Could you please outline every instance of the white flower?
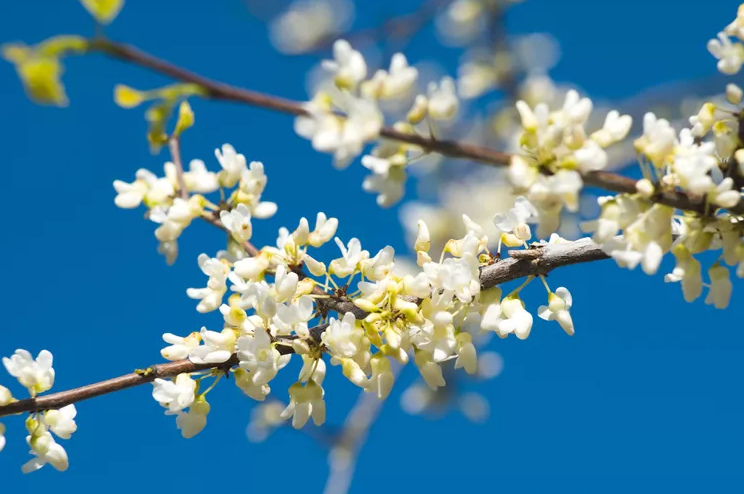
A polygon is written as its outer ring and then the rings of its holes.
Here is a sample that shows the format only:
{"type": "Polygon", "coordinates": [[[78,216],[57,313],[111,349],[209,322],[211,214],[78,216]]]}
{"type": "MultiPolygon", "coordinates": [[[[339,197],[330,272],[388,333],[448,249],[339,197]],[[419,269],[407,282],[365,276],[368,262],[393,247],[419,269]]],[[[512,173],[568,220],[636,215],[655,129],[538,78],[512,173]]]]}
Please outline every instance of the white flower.
{"type": "Polygon", "coordinates": [[[643,126],[644,133],[642,137],[636,140],[634,144],[637,151],[645,155],[651,162],[657,166],[661,166],[673,152],[677,141],[677,133],[667,119],[658,119],[653,113],[649,112],[644,115],[643,126]]]}
{"type": "Polygon", "coordinates": [[[230,271],[227,264],[216,258],[211,258],[205,254],[201,254],[198,258],[198,263],[203,273],[209,277],[207,287],[198,289],[194,288],[187,289],[187,294],[190,298],[201,300],[197,307],[197,311],[201,313],[209,312],[217,309],[222,303],[222,298],[227,289],[227,277],[230,271]]]}
{"type": "Polygon", "coordinates": [[[313,146],[317,151],[330,153],[334,154],[334,166],[338,169],[345,169],[363,150],[365,143],[378,138],[383,124],[383,117],[375,101],[344,94],[340,96],[339,104],[346,113],[346,117],[341,117],[332,113],[330,106],[314,102],[309,103],[305,108],[309,114],[297,117],[295,124],[295,131],[301,136],[311,140],[313,146]]]}
{"type": "Polygon", "coordinates": [[[52,353],[46,350],[40,351],[35,361],[28,351],[19,348],[11,357],[2,359],[4,365],[9,374],[18,379],[19,383],[28,389],[33,398],[37,395],[50,389],[54,385],[55,372],[52,367],[53,361],[53,357],[52,353]]]}
{"type": "Polygon", "coordinates": [[[12,395],[8,388],[4,387],[5,386],[0,385],[0,406],[4,406],[10,404],[13,399],[12,395]]]}
{"type": "Polygon", "coordinates": [[[277,303],[282,303],[290,301],[294,298],[298,287],[299,278],[297,273],[287,271],[287,269],[284,265],[280,265],[276,268],[274,284],[274,298],[277,303]]]}
{"type": "Polygon", "coordinates": [[[178,375],[174,381],[157,378],[153,381],[153,398],[163,406],[174,412],[179,411],[191,406],[195,398],[196,383],[187,372],[178,375]]]}
{"type": "MultiPolygon", "coordinates": [[[[438,363],[447,360],[452,354],[456,347],[456,343],[452,313],[449,311],[453,296],[452,291],[442,290],[444,291],[432,293],[431,298],[424,299],[421,305],[421,310],[424,320],[422,324],[412,324],[409,330],[410,340],[418,349],[426,352],[434,362],[438,363]]],[[[388,345],[392,346],[388,341],[388,345]]]]}
{"type": "Polygon", "coordinates": [[[197,364],[212,363],[223,363],[230,359],[234,351],[237,338],[234,330],[227,328],[220,332],[210,331],[203,327],[200,332],[204,345],[197,346],[190,351],[189,356],[190,361],[197,364]]]}
{"type": "Polygon", "coordinates": [[[322,67],[333,74],[336,85],[342,88],[349,89],[354,89],[367,75],[367,66],[363,56],[360,52],[354,50],[348,41],[340,39],[333,44],[333,50],[334,60],[323,60],[322,67]]]}
{"type": "Polygon", "coordinates": [[[475,347],[472,342],[472,335],[466,332],[461,332],[456,338],[458,356],[455,363],[455,369],[464,368],[467,373],[472,375],[477,373],[478,365],[477,356],[475,347]]]}
{"type": "Polygon", "coordinates": [[[499,304],[493,304],[489,305],[482,319],[481,326],[484,330],[496,331],[499,336],[503,338],[509,334],[513,333],[520,339],[525,340],[529,335],[532,327],[533,319],[532,314],[525,310],[524,305],[517,295],[516,297],[507,297],[499,304]]]}
{"type": "Polygon", "coordinates": [[[335,235],[338,225],[338,220],[335,218],[328,219],[323,212],[318,212],[316,220],[315,229],[309,233],[308,240],[309,245],[315,247],[319,247],[328,242],[335,235]]]}
{"type": "Polygon", "coordinates": [[[276,212],[278,208],[276,203],[272,202],[261,201],[261,196],[266,186],[268,179],[265,173],[263,163],[256,161],[252,161],[248,170],[243,170],[240,179],[237,198],[239,202],[245,203],[250,211],[253,218],[266,219],[272,217],[276,212]]]}
{"type": "Polygon", "coordinates": [[[409,66],[406,57],[401,53],[395,53],[391,60],[389,72],[384,70],[378,70],[375,74],[372,79],[363,83],[361,87],[362,94],[369,98],[391,99],[401,97],[407,95],[415,83],[418,76],[418,72],[416,68],[409,66]]]}
{"type": "Polygon", "coordinates": [[[741,87],[732,83],[726,85],[725,93],[727,101],[732,104],[738,106],[742,102],[742,98],[744,98],[744,92],[741,87]]]}
{"type": "Polygon", "coordinates": [[[711,142],[697,144],[689,129],[683,129],[680,133],[679,145],[675,148],[674,170],[678,177],[680,185],[686,190],[696,195],[703,195],[714,186],[709,173],[719,162],[714,156],[715,144],[711,142]]]}
{"type": "Polygon", "coordinates": [[[459,107],[459,101],[456,94],[455,84],[453,79],[449,77],[444,77],[438,85],[434,82],[431,82],[428,88],[428,113],[434,120],[450,120],[457,114],[459,107]]]}
{"type": "Polygon", "coordinates": [[[367,192],[378,192],[377,203],[380,207],[389,207],[395,204],[401,200],[405,192],[405,184],[407,176],[404,166],[391,166],[391,160],[370,155],[367,155],[362,158],[362,165],[374,173],[366,177],[363,183],[363,189],[367,192]]]}
{"type": "Polygon", "coordinates": [[[266,384],[275,377],[279,369],[279,360],[281,356],[271,343],[271,339],[268,333],[262,328],[256,328],[252,336],[242,336],[237,340],[238,354],[240,367],[251,372],[253,383],[259,385],[266,384]]]}
{"type": "Polygon", "coordinates": [[[175,189],[172,181],[166,177],[158,177],[147,169],[139,169],[136,173],[136,180],[132,183],[126,183],[118,180],[113,182],[114,187],[118,195],[115,197],[115,203],[118,207],[125,208],[134,208],[140,205],[143,200],[148,207],[166,203],[175,193],[175,189]]]}
{"type": "Polygon", "coordinates": [[[246,159],[244,155],[237,153],[234,147],[229,144],[224,144],[220,153],[220,149],[215,149],[215,155],[223,169],[218,175],[220,184],[228,188],[233,187],[237,184],[241,177],[243,172],[247,170],[246,159]]]}
{"type": "Polygon", "coordinates": [[[196,401],[190,406],[188,412],[178,411],[166,411],[166,415],[176,415],[176,423],[177,427],[181,432],[183,437],[188,439],[193,437],[202,431],[205,427],[207,423],[207,416],[210,410],[210,406],[203,395],[198,397],[196,401]]]}
{"type": "Polygon", "coordinates": [[[251,239],[252,234],[251,215],[250,211],[246,205],[241,203],[231,210],[229,212],[224,210],[220,212],[220,219],[225,227],[233,236],[238,242],[245,242],[251,239]]]}
{"type": "Polygon", "coordinates": [[[318,47],[318,43],[342,32],[349,27],[354,15],[354,4],[349,0],[302,0],[292,2],[271,22],[271,41],[280,52],[291,54],[299,54],[318,47]]]}
{"type": "Polygon", "coordinates": [[[42,420],[50,429],[54,434],[63,439],[69,439],[73,433],[78,429],[74,419],[77,413],[74,404],[71,404],[57,410],[50,410],[44,413],[42,420]]]}
{"type": "Polygon", "coordinates": [[[539,306],[538,311],[539,317],[547,321],[556,320],[569,336],[574,335],[574,325],[569,311],[572,305],[572,297],[568,289],[564,287],[560,287],[553,293],[549,293],[548,298],[548,306],[539,306]]]}
{"type": "Polygon", "coordinates": [[[276,329],[276,335],[289,335],[293,332],[304,339],[309,336],[307,322],[312,318],[315,311],[312,297],[303,294],[298,300],[288,304],[277,304],[276,313],[272,321],[276,329]]]}
{"type": "Polygon", "coordinates": [[[535,182],[538,178],[539,174],[538,168],[529,163],[524,157],[514,154],[511,158],[509,167],[507,170],[507,178],[510,184],[518,191],[527,191],[535,182]]]}
{"type": "Polygon", "coordinates": [[[23,473],[29,473],[37,470],[49,463],[59,471],[66,471],[69,465],[67,453],[62,446],[56,443],[52,435],[41,426],[39,430],[26,437],[26,440],[34,457],[22,466],[23,473]]]}
{"type": "Polygon", "coordinates": [[[730,280],[730,274],[727,267],[719,265],[714,265],[707,270],[711,281],[710,289],[704,303],[711,305],[718,309],[723,309],[729,306],[732,290],[732,284],[730,280]]]}
{"type": "Polygon", "coordinates": [[[394,261],[395,251],[391,246],[386,246],[374,257],[370,259],[362,261],[362,273],[369,279],[375,281],[379,281],[389,275],[393,270],[395,265],[394,261]]]}
{"type": "Polygon", "coordinates": [[[127,183],[116,179],[113,183],[114,188],[117,193],[117,195],[114,200],[117,207],[128,209],[136,208],[141,204],[149,188],[147,181],[138,179],[131,183],[127,183]]]}
{"type": "Polygon", "coordinates": [[[266,396],[270,393],[270,387],[266,384],[258,384],[254,383],[252,374],[242,368],[238,368],[234,370],[235,381],[236,385],[248,396],[257,401],[264,401],[266,396]]]}
{"type": "Polygon", "coordinates": [[[6,439],[4,435],[5,433],[5,427],[1,422],[0,425],[0,453],[4,448],[6,443],[6,439]]]}
{"type": "Polygon", "coordinates": [[[684,300],[690,303],[702,295],[703,285],[700,263],[683,244],[679,244],[674,248],[672,252],[676,258],[677,264],[673,271],[664,277],[664,282],[681,282],[684,300]]]}
{"type": "Polygon", "coordinates": [[[433,390],[446,385],[440,365],[432,361],[431,353],[423,351],[416,351],[414,358],[414,362],[427,385],[433,390]]]}
{"type": "Polygon", "coordinates": [[[737,42],[733,43],[725,33],[721,31],[718,35],[717,39],[713,39],[708,42],[707,47],[710,53],[719,60],[717,67],[721,73],[729,75],[736,75],[744,64],[744,45],[737,42]]]}
{"type": "Polygon", "coordinates": [[[219,189],[219,181],[216,173],[208,171],[204,162],[198,159],[190,160],[189,171],[185,171],[183,175],[186,188],[191,191],[202,194],[209,194],[219,189]]]}
{"type": "Polygon", "coordinates": [[[494,224],[501,232],[510,233],[514,233],[518,239],[525,241],[529,240],[531,236],[530,228],[527,224],[530,219],[537,219],[538,213],[534,206],[524,197],[520,196],[515,199],[514,206],[505,214],[497,213],[493,219],[494,224]]]}
{"type": "Polygon", "coordinates": [[[726,177],[716,186],[711,188],[711,189],[708,193],[708,198],[710,202],[724,208],[731,208],[737,205],[741,199],[741,192],[735,188],[733,179],[730,177],[726,177]]]}
{"type": "Polygon", "coordinates": [[[480,289],[478,262],[474,255],[467,253],[460,258],[449,258],[444,260],[441,264],[433,262],[424,263],[423,269],[427,276],[432,287],[447,290],[453,292],[461,302],[468,303],[472,300],[473,296],[477,295],[480,289]]]}
{"type": "MultiPolygon", "coordinates": [[[[233,270],[234,274],[245,280],[252,281],[259,281],[262,277],[264,273],[269,267],[270,263],[269,258],[263,255],[259,255],[259,256],[242,259],[234,263],[233,270]]],[[[239,280],[235,280],[231,272],[228,279],[237,285],[240,285],[239,280]]],[[[239,291],[232,287],[233,291],[239,291]]]]}
{"type": "Polygon", "coordinates": [[[356,320],[354,314],[347,312],[340,321],[331,317],[328,327],[322,336],[322,341],[329,349],[334,357],[341,358],[350,358],[357,354],[362,348],[362,339],[364,332],[362,328],[356,326],[356,320]]]}
{"type": "Polygon", "coordinates": [[[331,261],[329,268],[329,272],[339,277],[346,277],[358,270],[360,262],[368,258],[369,254],[367,250],[362,250],[360,241],[354,237],[349,241],[348,246],[344,246],[343,242],[336,236],[335,241],[342,253],[342,257],[331,261]]]}
{"type": "Polygon", "coordinates": [[[394,376],[392,372],[389,359],[378,353],[370,359],[370,363],[372,370],[372,376],[370,379],[370,385],[367,389],[367,391],[374,392],[378,398],[382,400],[386,399],[390,392],[394,383],[394,376]]]}
{"type": "Polygon", "coordinates": [[[574,152],[574,157],[578,166],[579,171],[583,173],[600,170],[606,167],[608,163],[608,159],[607,152],[596,142],[592,140],[586,140],[581,148],[574,152]]]}
{"type": "Polygon", "coordinates": [[[382,87],[381,97],[386,98],[391,98],[406,95],[411,89],[417,80],[418,72],[416,68],[409,66],[406,57],[401,53],[397,53],[392,56],[389,69],[387,76],[384,80],[382,87]]]}
{"type": "Polygon", "coordinates": [[[172,361],[186,359],[191,351],[197,347],[198,347],[201,340],[201,334],[198,332],[193,332],[184,338],[170,333],[165,333],[162,337],[165,342],[171,345],[161,350],[161,356],[167,360],[172,361]]]}
{"type": "Polygon", "coordinates": [[[314,356],[302,355],[303,362],[303,366],[299,374],[298,380],[303,383],[313,380],[317,385],[322,385],[326,374],[326,364],[322,358],[315,358],[314,356]]]}
{"type": "Polygon", "coordinates": [[[293,416],[292,425],[296,430],[302,428],[312,416],[314,424],[319,426],[325,422],[326,408],[323,398],[324,392],[321,386],[311,380],[304,386],[300,383],[296,383],[290,387],[289,391],[290,397],[290,403],[281,414],[281,418],[285,420],[293,416]]]}
{"type": "Polygon", "coordinates": [[[602,129],[595,132],[591,135],[591,139],[597,143],[602,147],[605,148],[624,139],[628,134],[632,125],[632,117],[629,115],[620,115],[618,111],[612,110],[607,115],[602,129]]]}

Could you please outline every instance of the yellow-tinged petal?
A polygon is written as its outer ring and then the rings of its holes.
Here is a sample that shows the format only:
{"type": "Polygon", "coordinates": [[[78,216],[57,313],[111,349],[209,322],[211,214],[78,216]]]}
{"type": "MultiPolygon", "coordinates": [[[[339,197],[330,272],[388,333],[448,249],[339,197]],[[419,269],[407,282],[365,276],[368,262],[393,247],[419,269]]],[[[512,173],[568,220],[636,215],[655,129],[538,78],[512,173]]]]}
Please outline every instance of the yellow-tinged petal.
{"type": "Polygon", "coordinates": [[[60,79],[64,69],[57,58],[41,57],[32,56],[15,67],[29,97],[36,102],[44,104],[53,104],[59,106],[66,106],[68,102],[64,87],[60,79]]]}
{"type": "Polygon", "coordinates": [[[178,118],[174,134],[178,136],[184,131],[194,125],[195,118],[194,117],[194,113],[187,101],[182,101],[179,106],[178,118]]]}
{"type": "Polygon", "coordinates": [[[117,17],[124,4],[124,0],[80,0],[85,9],[101,24],[109,24],[117,17]]]}
{"type": "Polygon", "coordinates": [[[147,99],[144,93],[128,86],[119,84],[114,87],[114,101],[119,106],[127,109],[134,108],[138,106],[147,99]]]}

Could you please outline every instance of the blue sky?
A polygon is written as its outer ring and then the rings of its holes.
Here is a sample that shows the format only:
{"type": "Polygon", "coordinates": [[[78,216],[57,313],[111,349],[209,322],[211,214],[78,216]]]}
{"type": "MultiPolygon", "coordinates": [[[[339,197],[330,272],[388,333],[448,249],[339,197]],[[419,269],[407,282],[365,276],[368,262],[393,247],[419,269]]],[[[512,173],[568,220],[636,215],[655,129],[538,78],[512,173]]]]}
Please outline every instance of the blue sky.
{"type": "MultiPolygon", "coordinates": [[[[742,335],[737,308],[741,283],[736,280],[732,308],[719,312],[701,303],[685,304],[677,286],[603,262],[564,269],[551,275],[551,284],[568,286],[573,293],[576,336],[570,339],[553,324],[538,322],[527,342],[511,339],[491,343],[506,361],[502,376],[477,386],[491,403],[491,419],[479,426],[455,413],[437,421],[402,413],[395,390],[364,450],[352,492],[392,490],[534,492],[741,491],[744,430],[742,335]]],[[[151,156],[145,141],[142,111],[116,108],[111,97],[116,82],[146,88],[169,82],[141,70],[97,57],[69,60],[65,79],[72,106],[65,110],[36,106],[26,99],[10,64],[0,64],[0,140],[3,150],[4,241],[0,242],[6,289],[1,300],[0,355],[9,355],[17,347],[54,352],[57,391],[122,374],[158,361],[163,331],[185,334],[204,325],[214,329],[219,318],[197,314],[184,289],[203,284],[195,256],[221,248],[222,237],[203,225],[195,225],[182,237],[180,261],[170,269],[156,253],[151,226],[138,213],[114,208],[112,180],[131,178],[139,166],[160,172],[165,156],[151,156]]],[[[0,455],[0,478],[4,489],[18,493],[50,490],[117,493],[179,489],[304,490],[318,493],[326,477],[326,452],[304,434],[282,429],[263,444],[249,444],[244,433],[252,403],[230,384],[211,392],[212,409],[207,429],[193,440],[182,440],[171,417],[165,417],[145,386],[78,405],[78,431],[66,444],[72,466],[63,475],[50,468],[22,477],[19,466],[26,460],[25,432],[19,418],[6,418],[8,445],[0,455]]],[[[572,81],[596,97],[625,99],[652,84],[712,75],[716,66],[704,43],[735,16],[737,2],[709,2],[692,10],[670,0],[628,0],[621,2],[526,0],[510,17],[513,33],[550,32],[560,41],[564,58],[552,74],[559,81],[572,81]]],[[[214,166],[213,149],[229,141],[250,160],[263,160],[270,181],[264,198],[280,203],[274,219],[254,222],[255,244],[273,243],[279,226],[293,227],[301,216],[313,217],[320,210],[340,219],[339,235],[345,239],[357,236],[370,252],[389,244],[405,252],[396,210],[380,210],[360,188],[364,170],[357,165],[342,173],[332,170],[329,159],[293,133],[289,117],[222,103],[193,101],[198,123],[183,142],[184,158],[201,158],[214,166]]],[[[304,74],[314,63],[313,57],[283,58],[270,47],[265,29],[238,0],[204,3],[165,0],[129,3],[108,33],[211,77],[296,99],[304,99],[304,74]]],[[[92,22],[77,2],[10,2],[0,7],[0,41],[36,42],[59,33],[92,33],[92,22]]],[[[357,395],[351,385],[336,377],[327,386],[329,421],[338,423],[357,395]]],[[[360,2],[360,24],[375,24],[387,13],[412,11],[418,1],[360,2]]],[[[453,72],[456,52],[433,47],[429,30],[413,40],[407,53],[412,62],[436,55],[453,72]]],[[[396,392],[416,377],[409,368],[396,392]]],[[[272,388],[284,399],[288,379],[272,388]]]]}

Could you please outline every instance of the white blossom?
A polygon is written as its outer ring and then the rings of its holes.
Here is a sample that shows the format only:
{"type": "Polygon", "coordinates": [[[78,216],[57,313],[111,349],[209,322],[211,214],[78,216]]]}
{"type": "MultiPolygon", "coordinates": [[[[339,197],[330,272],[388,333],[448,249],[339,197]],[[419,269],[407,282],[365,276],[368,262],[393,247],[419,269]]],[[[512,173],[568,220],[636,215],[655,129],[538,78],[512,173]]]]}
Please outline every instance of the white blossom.
{"type": "Polygon", "coordinates": [[[730,280],[730,274],[727,267],[719,265],[713,265],[708,271],[711,282],[710,289],[704,303],[711,305],[718,309],[723,309],[729,306],[732,290],[732,284],[730,280]]]}
{"type": "Polygon", "coordinates": [[[734,75],[738,73],[744,64],[744,45],[737,42],[732,42],[724,32],[718,33],[717,39],[712,39],[708,42],[707,47],[710,53],[719,60],[717,66],[718,70],[722,73],[728,75],[734,75]]]}
{"type": "Polygon", "coordinates": [[[319,247],[328,242],[335,235],[338,225],[338,220],[335,218],[327,218],[323,212],[319,212],[317,215],[315,227],[313,231],[309,233],[308,240],[309,245],[315,247],[319,247]]]}
{"type": "Polygon", "coordinates": [[[196,382],[188,373],[182,373],[177,376],[175,380],[168,380],[157,378],[153,381],[153,398],[163,406],[174,412],[179,411],[191,406],[195,398],[196,382]]]}
{"type": "Polygon", "coordinates": [[[199,346],[201,340],[201,336],[200,332],[193,332],[185,337],[180,337],[171,333],[165,333],[162,337],[165,342],[171,345],[161,350],[161,356],[167,360],[173,361],[185,359],[187,358],[192,350],[199,346]]]}
{"type": "Polygon", "coordinates": [[[449,77],[444,77],[439,84],[431,82],[428,88],[428,113],[430,117],[436,120],[449,120],[455,117],[459,108],[459,101],[457,97],[454,80],[449,77]]]}
{"type": "Polygon", "coordinates": [[[259,385],[266,384],[275,377],[279,369],[280,361],[280,354],[272,344],[269,334],[262,328],[256,328],[252,336],[242,336],[237,341],[239,363],[241,368],[251,372],[253,383],[259,385]]]}
{"type": "Polygon", "coordinates": [[[355,356],[362,348],[362,339],[364,332],[361,327],[357,327],[355,317],[353,313],[347,312],[340,321],[332,317],[329,322],[329,326],[323,334],[322,339],[323,343],[327,346],[334,357],[341,358],[349,358],[355,356]]]}
{"type": "Polygon", "coordinates": [[[206,327],[202,327],[200,332],[203,345],[192,348],[189,354],[189,360],[196,364],[215,363],[223,363],[230,359],[234,351],[237,339],[235,331],[229,328],[225,328],[222,332],[208,331],[206,327]]]}
{"type": "Polygon", "coordinates": [[[69,465],[67,453],[64,448],[55,441],[52,435],[41,426],[31,434],[27,436],[26,440],[31,449],[31,453],[34,457],[22,466],[23,473],[29,473],[40,469],[48,463],[54,467],[57,471],[66,471],[69,465]]]}
{"type": "Polygon", "coordinates": [[[525,310],[523,302],[517,297],[507,297],[499,304],[493,304],[488,307],[482,319],[481,326],[484,330],[496,331],[499,336],[503,338],[513,333],[520,339],[525,340],[529,335],[532,327],[533,317],[531,313],[525,310]]]}
{"type": "Polygon", "coordinates": [[[548,293],[548,306],[540,306],[538,309],[538,314],[540,318],[548,321],[553,320],[557,321],[567,334],[570,336],[574,334],[574,324],[569,311],[572,305],[572,296],[568,289],[564,287],[560,287],[553,293],[548,293]]]}
{"type": "Polygon", "coordinates": [[[348,246],[344,246],[343,242],[336,236],[335,241],[342,253],[342,257],[334,260],[330,263],[329,270],[330,273],[340,277],[345,277],[350,275],[359,269],[359,265],[363,260],[368,259],[369,255],[368,251],[362,249],[360,241],[354,237],[348,242],[348,246]]]}
{"type": "Polygon", "coordinates": [[[237,205],[233,210],[220,212],[220,219],[223,225],[232,235],[238,242],[245,242],[251,239],[252,233],[251,215],[250,211],[246,205],[242,203],[237,205]]]}
{"type": "Polygon", "coordinates": [[[43,418],[44,424],[48,426],[51,431],[59,437],[63,439],[69,439],[73,433],[78,429],[74,419],[77,412],[74,404],[70,404],[57,410],[50,410],[44,413],[43,418]]]}
{"type": "Polygon", "coordinates": [[[52,353],[46,350],[41,350],[35,360],[28,351],[21,349],[17,349],[11,357],[2,359],[4,365],[8,373],[12,376],[18,379],[19,383],[27,388],[32,397],[49,390],[54,385],[55,372],[53,368],[53,357],[52,353]]]}
{"type": "Polygon", "coordinates": [[[370,80],[363,83],[361,89],[363,94],[370,98],[375,98],[388,99],[401,97],[407,95],[415,83],[418,76],[418,71],[416,68],[409,66],[406,57],[401,53],[397,53],[392,56],[389,71],[382,70],[378,70],[370,80]]]}
{"type": "Polygon", "coordinates": [[[290,403],[281,414],[281,418],[286,419],[292,416],[292,425],[295,429],[299,429],[303,427],[311,417],[316,425],[321,425],[325,422],[326,410],[325,403],[323,399],[324,392],[321,386],[311,380],[304,386],[300,383],[296,383],[290,387],[289,391],[290,397],[290,403]]]}
{"type": "Polygon", "coordinates": [[[184,172],[183,177],[187,189],[194,192],[202,194],[208,194],[214,192],[219,189],[219,180],[217,174],[207,170],[205,163],[201,160],[197,159],[192,159],[189,164],[189,170],[184,172]]]}
{"type": "Polygon", "coordinates": [[[217,309],[221,305],[223,296],[227,289],[227,278],[230,271],[228,266],[220,260],[215,258],[211,258],[205,254],[201,254],[198,258],[198,264],[203,273],[209,277],[206,287],[198,289],[194,288],[187,289],[187,294],[190,298],[201,300],[197,306],[197,311],[203,313],[209,312],[217,309]]]}
{"type": "Polygon", "coordinates": [[[333,74],[336,85],[343,88],[352,89],[356,87],[367,75],[367,66],[363,56],[360,52],[354,50],[348,41],[341,39],[334,42],[333,49],[334,60],[323,60],[322,67],[333,74]]]}
{"type": "Polygon", "coordinates": [[[223,144],[222,149],[215,149],[215,154],[223,170],[218,175],[220,184],[225,187],[234,187],[240,179],[243,173],[247,168],[245,156],[236,152],[235,148],[229,144],[223,144]]]}

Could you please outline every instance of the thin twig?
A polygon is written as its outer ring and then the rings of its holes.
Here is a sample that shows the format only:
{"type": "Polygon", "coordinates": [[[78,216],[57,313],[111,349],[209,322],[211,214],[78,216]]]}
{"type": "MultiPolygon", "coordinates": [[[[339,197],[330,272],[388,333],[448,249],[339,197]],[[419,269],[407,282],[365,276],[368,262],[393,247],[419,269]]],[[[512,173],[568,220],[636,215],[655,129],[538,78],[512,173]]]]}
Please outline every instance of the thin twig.
{"type": "MultiPolygon", "coordinates": [[[[600,246],[588,238],[575,241],[550,244],[531,249],[528,258],[524,258],[520,251],[510,251],[510,258],[498,261],[482,269],[480,279],[482,288],[486,289],[510,281],[527,276],[544,275],[559,267],[605,259],[607,255],[602,251],[600,246]]],[[[0,407],[0,417],[18,413],[55,409],[91,398],[151,382],[156,378],[172,377],[185,372],[193,372],[213,368],[228,368],[238,364],[237,358],[234,354],[227,362],[219,364],[194,364],[186,360],[152,366],[143,372],[129,374],[105,381],[62,392],[16,402],[0,407]]],[[[349,301],[340,301],[332,307],[340,313],[353,310],[358,318],[366,317],[366,313],[349,301]]],[[[328,325],[324,324],[310,329],[311,338],[320,343],[323,333],[328,325]]],[[[294,353],[290,346],[280,345],[276,348],[283,354],[294,353]]]]}
{"type": "Polygon", "coordinates": [[[175,167],[177,183],[179,188],[179,194],[182,199],[187,200],[189,196],[185,181],[183,164],[182,163],[180,149],[180,140],[179,136],[173,135],[168,139],[168,146],[171,157],[175,167]]]}
{"type": "MultiPolygon", "coordinates": [[[[217,100],[233,101],[292,115],[307,115],[303,103],[230,85],[225,83],[214,81],[146,53],[132,46],[101,39],[91,41],[89,49],[103,53],[113,58],[129,62],[180,81],[199,85],[204,91],[204,96],[217,100]]],[[[408,134],[385,126],[380,133],[382,137],[411,144],[431,152],[437,152],[449,157],[466,159],[490,165],[505,166],[510,163],[512,155],[481,146],[455,141],[433,139],[414,134],[408,134]]],[[[604,171],[592,171],[581,175],[585,184],[618,193],[636,193],[636,181],[630,178],[604,171]]],[[[700,213],[705,211],[704,202],[679,191],[660,191],[650,200],[676,208],[700,213]]],[[[744,201],[731,209],[733,213],[744,214],[744,201]]]]}

